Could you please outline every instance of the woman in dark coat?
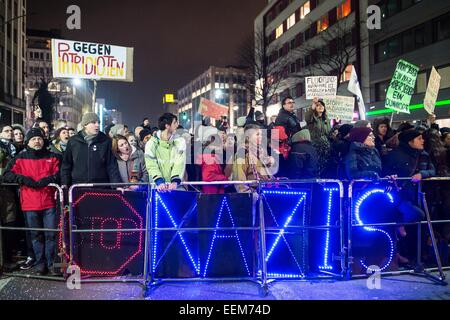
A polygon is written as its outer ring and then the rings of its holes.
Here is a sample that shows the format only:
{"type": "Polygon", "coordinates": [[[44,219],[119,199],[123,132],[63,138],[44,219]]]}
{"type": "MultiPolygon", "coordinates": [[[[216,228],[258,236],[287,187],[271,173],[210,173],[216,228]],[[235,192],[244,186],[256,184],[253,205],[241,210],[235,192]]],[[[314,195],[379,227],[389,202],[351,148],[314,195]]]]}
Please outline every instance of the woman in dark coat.
{"type": "Polygon", "coordinates": [[[382,170],[382,166],[380,157],[375,145],[375,137],[371,129],[366,127],[351,128],[348,139],[351,143],[350,148],[345,160],[347,178],[351,180],[356,179],[377,179],[380,177],[382,170]]]}

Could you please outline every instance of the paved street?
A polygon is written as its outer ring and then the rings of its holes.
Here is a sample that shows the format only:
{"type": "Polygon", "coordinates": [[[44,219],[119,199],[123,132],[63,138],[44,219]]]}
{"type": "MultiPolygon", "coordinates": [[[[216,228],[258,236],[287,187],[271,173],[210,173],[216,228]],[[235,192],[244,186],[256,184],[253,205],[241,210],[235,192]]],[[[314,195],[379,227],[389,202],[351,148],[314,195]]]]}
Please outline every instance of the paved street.
{"type": "MultiPolygon", "coordinates": [[[[264,298],[259,297],[257,284],[249,282],[202,282],[165,283],[151,290],[148,299],[153,300],[258,300],[263,299],[272,300],[450,300],[450,287],[437,285],[425,278],[409,275],[382,277],[381,282],[381,289],[369,290],[366,285],[366,279],[360,279],[349,281],[324,280],[320,281],[278,281],[270,283],[270,294],[264,298]]],[[[0,279],[0,300],[53,300],[57,299],[72,300],[142,300],[142,290],[140,284],[130,283],[82,283],[81,290],[69,290],[64,282],[9,277],[0,279]]],[[[450,271],[446,271],[446,277],[450,279],[450,271]]]]}

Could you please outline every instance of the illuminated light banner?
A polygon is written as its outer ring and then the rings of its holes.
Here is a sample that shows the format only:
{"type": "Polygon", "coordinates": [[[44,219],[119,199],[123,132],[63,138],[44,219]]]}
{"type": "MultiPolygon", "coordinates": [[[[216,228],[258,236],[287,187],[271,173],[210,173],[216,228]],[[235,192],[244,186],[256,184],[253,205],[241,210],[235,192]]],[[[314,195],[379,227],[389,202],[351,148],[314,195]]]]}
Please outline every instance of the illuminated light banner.
{"type": "MultiPolygon", "coordinates": [[[[381,109],[383,110],[377,110],[368,112],[365,114],[371,116],[383,114],[388,114],[394,112],[393,110],[389,109],[381,109]]],[[[450,106],[450,100],[441,100],[436,102],[435,107],[441,107],[450,106]]],[[[424,104],[417,104],[413,105],[410,105],[409,108],[410,111],[424,108],[424,104]]]]}
{"type": "Polygon", "coordinates": [[[440,86],[441,77],[437,71],[436,70],[434,66],[433,65],[429,80],[424,100],[424,107],[426,111],[430,114],[433,114],[436,104],[436,102],[440,86]]]}
{"type": "Polygon", "coordinates": [[[143,229],[145,225],[145,212],[147,200],[146,192],[128,192],[124,193],[89,189],[91,190],[75,189],[75,200],[73,204],[74,214],[73,219],[74,223],[73,230],[90,230],[86,232],[74,233],[74,263],[80,267],[81,275],[106,276],[119,276],[125,274],[141,274],[143,270],[144,236],[144,231],[129,231],[133,229],[143,229]],[[118,231],[105,231],[114,229],[118,231]]]}
{"type": "Polygon", "coordinates": [[[205,98],[201,98],[199,106],[199,110],[198,112],[202,115],[206,117],[209,117],[218,120],[222,119],[221,118],[221,116],[225,116],[228,115],[229,109],[229,107],[222,105],[206,99],[205,98]]]}
{"type": "Polygon", "coordinates": [[[107,80],[133,82],[133,48],[122,47],[118,46],[85,42],[66,40],[52,39],[52,66],[54,78],[72,78],[102,80],[107,80]]]}
{"type": "Polygon", "coordinates": [[[339,119],[345,121],[352,121],[353,119],[355,99],[354,97],[341,96],[337,96],[334,98],[325,98],[323,99],[326,106],[327,112],[329,119],[339,119]]]}
{"type": "Polygon", "coordinates": [[[419,69],[420,68],[404,60],[400,59],[397,64],[397,66],[387,91],[385,106],[386,108],[405,113],[410,113],[409,106],[413,94],[418,73],[419,69]]]}
{"type": "Polygon", "coordinates": [[[314,97],[321,98],[330,97],[334,98],[336,96],[337,88],[337,76],[315,76],[313,77],[306,77],[305,81],[306,87],[306,99],[313,99],[314,97]]]}

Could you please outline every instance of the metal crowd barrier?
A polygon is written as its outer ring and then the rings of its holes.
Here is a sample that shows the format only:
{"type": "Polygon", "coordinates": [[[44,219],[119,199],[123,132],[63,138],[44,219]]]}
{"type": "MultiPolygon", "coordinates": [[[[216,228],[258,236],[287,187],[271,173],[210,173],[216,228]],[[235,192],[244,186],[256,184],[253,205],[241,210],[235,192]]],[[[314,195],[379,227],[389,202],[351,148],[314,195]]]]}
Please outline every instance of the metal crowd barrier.
{"type": "MultiPolygon", "coordinates": [[[[208,216],[217,220],[215,226],[203,226],[186,227],[185,224],[189,224],[191,219],[197,210],[197,217],[199,215],[196,201],[186,212],[182,212],[180,221],[178,224],[173,217],[174,213],[170,214],[166,204],[162,201],[161,194],[155,192],[151,202],[151,212],[149,229],[151,233],[150,241],[149,266],[148,278],[146,284],[146,291],[150,291],[163,282],[171,281],[251,281],[258,284],[261,294],[264,295],[268,293],[266,272],[264,266],[265,242],[264,233],[260,231],[264,229],[264,219],[260,215],[257,223],[244,227],[235,225],[236,212],[232,212],[226,198],[231,193],[218,194],[214,194],[220,204],[220,209],[218,217],[208,216]],[[207,271],[212,259],[211,258],[216,239],[233,239],[237,242],[241,250],[241,257],[244,261],[249,276],[215,277],[207,276],[207,271]],[[169,277],[159,276],[156,274],[158,269],[161,265],[164,257],[174,242],[175,238],[179,238],[184,247],[184,250],[188,256],[195,272],[183,277],[169,277]],[[254,232],[258,233],[259,246],[260,250],[256,250],[258,265],[263,267],[261,275],[250,272],[246,256],[247,252],[242,249],[242,243],[237,232],[254,232]],[[211,243],[207,257],[200,257],[195,261],[189,248],[186,234],[195,234],[199,239],[202,233],[213,234],[211,243]],[[172,232],[173,236],[165,248],[158,260],[156,256],[160,245],[158,242],[158,234],[172,232]],[[158,205],[162,206],[171,220],[172,227],[160,227],[158,221],[159,217],[158,212],[158,205]],[[219,223],[221,220],[222,210],[226,204],[232,226],[230,227],[220,227],[219,223]],[[202,274],[200,264],[202,260],[206,260],[202,274]],[[229,233],[234,231],[234,235],[218,235],[218,233],[229,233]]],[[[209,187],[245,185],[254,187],[256,192],[258,185],[258,181],[229,181],[225,182],[185,182],[180,185],[192,190],[197,194],[199,194],[197,187],[207,186],[209,187]]],[[[255,208],[255,200],[252,193],[248,200],[252,202],[251,207],[253,223],[258,214],[255,208]]]]}
{"type": "MultiPolygon", "coordinates": [[[[64,223],[65,219],[64,214],[64,194],[63,190],[59,185],[55,184],[49,184],[48,186],[56,189],[58,196],[56,211],[57,215],[59,211],[60,222],[61,228],[56,229],[40,228],[18,227],[7,227],[0,225],[0,257],[3,266],[3,239],[2,230],[21,231],[25,231],[56,232],[60,233],[62,242],[61,243],[61,249],[59,246],[59,239],[56,237],[57,244],[56,245],[57,251],[58,249],[57,255],[60,255],[61,259],[61,267],[60,265],[61,276],[45,276],[36,274],[32,274],[25,272],[6,272],[2,273],[6,276],[19,277],[52,280],[65,281],[66,276],[65,271],[65,262],[66,248],[64,239],[66,239],[66,231],[64,227],[64,223]]],[[[18,184],[1,184],[0,186],[7,187],[18,187],[18,184]]],[[[15,211],[19,213],[19,210],[15,211]]]]}
{"type": "MultiPolygon", "coordinates": [[[[9,229],[18,230],[52,231],[61,233],[63,254],[69,261],[69,265],[78,265],[75,257],[76,249],[75,237],[86,238],[86,234],[90,234],[91,247],[96,234],[100,235],[102,242],[106,234],[116,234],[119,239],[114,245],[104,245],[106,251],[118,247],[122,236],[133,234],[144,235],[143,248],[139,247],[138,255],[143,255],[142,264],[138,261],[142,276],[133,277],[105,272],[82,272],[81,282],[139,282],[143,287],[144,293],[165,281],[184,281],[249,280],[258,283],[261,295],[268,294],[268,282],[280,279],[293,279],[297,280],[312,279],[305,276],[295,276],[283,274],[272,274],[268,268],[268,261],[276,248],[279,241],[286,241],[285,236],[291,234],[295,235],[310,230],[321,230],[326,232],[326,241],[323,265],[319,268],[320,278],[324,275],[344,279],[367,277],[367,274],[357,275],[352,273],[353,257],[353,229],[358,228],[369,228],[379,230],[378,227],[396,227],[407,223],[365,223],[355,218],[354,193],[356,183],[365,183],[373,185],[374,181],[364,180],[357,180],[349,182],[346,196],[343,181],[318,179],[319,180],[294,180],[261,182],[255,181],[195,182],[184,182],[181,186],[191,191],[203,186],[222,186],[251,185],[256,196],[252,201],[252,213],[253,225],[245,227],[234,226],[230,227],[211,226],[203,227],[185,225],[188,216],[193,214],[194,209],[184,212],[179,223],[169,216],[171,227],[160,227],[154,212],[158,210],[158,200],[159,194],[155,189],[154,185],[146,183],[92,184],[82,184],[74,185],[68,190],[69,217],[64,217],[64,197],[62,188],[56,185],[50,185],[58,190],[59,198],[58,204],[61,216],[62,227],[57,229],[9,228],[0,226],[0,231],[9,229]],[[177,238],[185,245],[182,234],[206,232],[214,234],[214,238],[226,238],[226,235],[216,235],[220,232],[250,232],[257,234],[256,247],[256,266],[251,276],[225,277],[207,277],[205,271],[202,277],[198,272],[195,277],[167,277],[156,274],[157,261],[155,258],[158,247],[156,233],[172,232],[172,238],[162,254],[163,257],[177,238]],[[290,225],[293,213],[281,224],[277,222],[269,227],[265,208],[268,195],[276,192],[299,196],[301,192],[294,195],[292,185],[302,186],[307,184],[316,185],[336,184],[339,188],[331,188],[339,193],[338,212],[338,222],[333,224],[330,220],[331,196],[328,202],[328,220],[323,224],[310,225],[306,223],[299,225],[290,225]],[[90,228],[79,229],[77,220],[77,206],[81,204],[80,196],[75,198],[75,192],[85,190],[88,196],[105,195],[111,194],[111,188],[125,187],[138,186],[143,188],[140,192],[146,192],[145,212],[141,217],[143,221],[139,226],[135,223],[136,228],[123,228],[117,224],[118,228],[95,228],[93,222],[90,228]],[[329,242],[331,233],[339,231],[339,255],[329,251],[329,242]],[[333,261],[339,262],[340,270],[334,271],[331,265],[333,261]],[[267,236],[275,236],[275,242],[267,246],[267,236]],[[347,214],[344,213],[345,202],[347,207],[347,214]],[[100,190],[92,191],[94,188],[105,188],[100,190]],[[68,230],[64,227],[68,223],[68,230]],[[68,248],[65,246],[68,239],[68,248]]],[[[428,221],[409,223],[418,226],[417,255],[420,263],[421,249],[421,226],[427,224],[434,247],[435,254],[437,253],[432,224],[443,223],[450,223],[450,220],[431,221],[425,196],[419,188],[418,195],[428,221]]],[[[39,278],[53,280],[64,280],[63,277],[49,277],[15,273],[6,275],[39,278]]],[[[437,255],[439,281],[444,284],[443,268],[437,255]]],[[[433,178],[424,180],[421,184],[430,181],[450,181],[450,178],[433,178]]],[[[409,271],[390,271],[380,270],[383,275],[404,273],[409,271]]],[[[378,193],[386,193],[387,190],[378,188],[378,193]]],[[[383,183],[387,179],[380,179],[376,184],[383,183]]],[[[192,264],[199,266],[194,260],[190,257],[192,264]]],[[[89,260],[89,256],[84,260],[80,265],[89,260]]],[[[420,271],[435,271],[434,268],[420,271]]],[[[132,211],[131,205],[125,204],[132,211]]],[[[409,178],[397,180],[411,180],[409,178]]]]}
{"type": "MultiPolygon", "coordinates": [[[[382,267],[375,265],[369,266],[360,261],[361,265],[365,268],[368,274],[378,272],[382,275],[416,274],[424,276],[442,285],[446,285],[444,270],[449,268],[443,268],[437,248],[435,237],[432,224],[443,223],[450,223],[450,220],[432,221],[430,215],[426,199],[426,195],[422,191],[421,185],[429,181],[450,181],[450,178],[433,178],[421,180],[417,185],[417,201],[416,205],[424,211],[425,215],[426,221],[408,222],[396,222],[366,223],[362,222],[360,215],[359,208],[366,199],[373,194],[381,194],[387,197],[388,202],[394,203],[394,199],[390,193],[392,187],[388,186],[373,188],[375,185],[394,180],[384,178],[376,181],[370,180],[354,180],[349,183],[348,189],[347,246],[347,279],[363,277],[367,277],[367,274],[353,274],[352,267],[354,263],[353,250],[354,243],[353,234],[354,229],[362,229],[372,232],[378,232],[386,236],[390,244],[389,257],[388,261],[382,267]],[[396,253],[395,242],[387,231],[381,228],[397,227],[415,225],[417,226],[417,246],[415,266],[406,270],[392,271],[387,271],[391,266],[393,258],[396,253]],[[437,268],[424,268],[421,261],[422,233],[422,226],[426,224],[428,228],[437,264],[437,268]],[[356,203],[354,203],[354,186],[358,183],[370,184],[373,189],[361,195],[356,203]],[[428,273],[432,271],[439,271],[439,276],[435,277],[428,273]]],[[[411,181],[411,178],[397,178],[396,181],[411,181]]]]}
{"type": "MultiPolygon", "coordinates": [[[[141,187],[145,187],[147,194],[147,198],[151,193],[152,189],[152,185],[147,183],[97,183],[93,184],[77,184],[70,187],[68,192],[69,210],[68,225],[69,223],[69,265],[76,265],[74,256],[75,248],[75,243],[74,239],[75,235],[91,234],[91,238],[93,238],[92,234],[99,234],[103,238],[103,233],[117,233],[119,238],[126,233],[140,233],[144,232],[144,243],[143,254],[142,277],[134,277],[114,275],[109,272],[92,272],[80,270],[81,276],[80,283],[95,282],[136,282],[143,285],[148,274],[147,262],[148,244],[149,238],[148,234],[149,230],[149,209],[150,201],[146,201],[146,207],[144,217],[146,222],[145,227],[135,228],[115,228],[97,229],[93,228],[89,229],[79,229],[74,221],[76,213],[75,207],[77,206],[74,195],[74,190],[84,188],[88,190],[95,188],[103,189],[103,191],[99,190],[91,194],[87,192],[82,196],[89,195],[96,196],[103,195],[108,196],[111,192],[111,188],[141,187]],[[100,276],[100,278],[94,278],[91,276],[100,276]]],[[[126,192],[133,192],[133,190],[125,190],[120,190],[123,195],[126,192]]],[[[131,208],[130,204],[125,205],[131,208]]],[[[140,192],[144,192],[142,189],[140,192]]]]}

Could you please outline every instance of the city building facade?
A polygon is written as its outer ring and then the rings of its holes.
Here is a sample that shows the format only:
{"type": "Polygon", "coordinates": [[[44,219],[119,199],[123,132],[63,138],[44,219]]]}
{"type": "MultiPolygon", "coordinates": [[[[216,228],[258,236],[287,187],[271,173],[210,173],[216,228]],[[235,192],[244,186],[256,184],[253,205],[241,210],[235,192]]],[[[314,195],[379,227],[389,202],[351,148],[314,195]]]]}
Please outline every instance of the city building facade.
{"type": "Polygon", "coordinates": [[[26,36],[25,32],[26,28],[26,0],[2,0],[0,3],[0,124],[13,124],[11,123],[23,124],[25,119],[24,75],[25,69],[26,36]]]}
{"type": "Polygon", "coordinates": [[[248,90],[249,76],[247,70],[244,68],[230,66],[225,68],[210,66],[207,70],[183,87],[177,91],[178,105],[178,113],[180,121],[180,125],[187,129],[194,130],[194,123],[202,123],[202,117],[198,112],[200,101],[202,97],[222,105],[228,106],[229,108],[227,119],[231,128],[235,126],[236,118],[246,115],[251,105],[251,98],[248,90]]]}

